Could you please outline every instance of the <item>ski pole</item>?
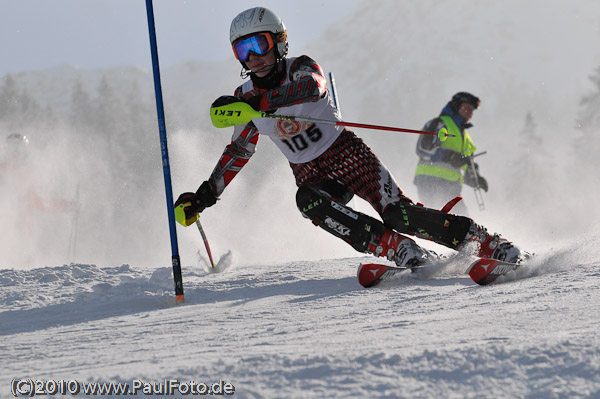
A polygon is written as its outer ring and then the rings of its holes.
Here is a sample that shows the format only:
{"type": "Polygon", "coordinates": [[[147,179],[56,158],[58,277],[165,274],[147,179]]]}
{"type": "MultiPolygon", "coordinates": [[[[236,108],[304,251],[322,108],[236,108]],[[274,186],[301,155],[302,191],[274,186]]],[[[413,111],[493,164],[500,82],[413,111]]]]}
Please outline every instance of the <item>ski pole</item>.
{"type": "MultiPolygon", "coordinates": [[[[331,88],[332,98],[335,106],[338,112],[338,114],[340,118],[342,117],[341,110],[338,97],[337,94],[336,84],[334,76],[332,72],[329,72],[329,81],[331,88]]],[[[355,209],[356,209],[357,205],[357,199],[356,201],[357,196],[353,196],[351,200],[350,206],[355,209]]]]}
{"type": "Polygon", "coordinates": [[[341,109],[339,104],[334,76],[332,72],[329,72],[329,78],[331,87],[332,97],[335,106],[341,118],[341,109]]]}
{"type": "MultiPolygon", "coordinates": [[[[469,161],[469,167],[475,178],[475,182],[474,191],[475,195],[479,208],[480,212],[481,211],[485,210],[485,206],[481,189],[478,182],[476,169],[475,166],[473,159],[475,156],[482,155],[487,152],[482,152],[482,153],[468,157],[469,161]]],[[[467,173],[469,173],[468,171],[467,169],[467,173]]]]}
{"type": "Polygon", "coordinates": [[[200,219],[198,218],[195,223],[203,239],[208,255],[211,265],[212,268],[216,268],[216,264],[213,260],[211,250],[209,245],[208,240],[200,222],[200,219]]]}
{"type": "MultiPolygon", "coordinates": [[[[418,130],[359,123],[328,120],[309,117],[290,115],[282,115],[254,110],[249,104],[231,96],[224,96],[225,101],[232,100],[228,104],[217,106],[211,106],[210,111],[211,121],[215,127],[222,128],[245,124],[256,118],[268,118],[282,120],[290,120],[294,121],[318,123],[340,126],[363,128],[369,129],[401,132],[437,136],[441,141],[445,141],[447,137],[454,137],[454,135],[449,134],[445,128],[441,129],[438,133],[418,130]]],[[[217,100],[218,101],[224,98],[223,97],[217,100]]]]}

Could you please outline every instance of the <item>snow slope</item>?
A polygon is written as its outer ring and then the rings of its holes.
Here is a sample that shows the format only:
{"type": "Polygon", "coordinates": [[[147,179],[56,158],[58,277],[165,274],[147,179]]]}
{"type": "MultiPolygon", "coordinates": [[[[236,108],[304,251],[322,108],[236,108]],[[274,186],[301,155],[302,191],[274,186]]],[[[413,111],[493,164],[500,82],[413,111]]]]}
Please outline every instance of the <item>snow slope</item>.
{"type": "MultiPolygon", "coordinates": [[[[355,274],[358,263],[373,259],[358,257],[348,245],[318,230],[298,214],[293,198],[296,189],[287,163],[267,140],[216,206],[202,215],[215,255],[231,248],[240,258],[225,274],[208,274],[194,255],[202,244],[196,231],[178,227],[186,303],[175,306],[171,270],[167,267],[170,252],[161,179],[141,179],[139,170],[130,171],[138,184],[157,188],[156,195],[141,198],[131,182],[115,195],[107,177],[112,165],[98,148],[78,148],[68,127],[64,138],[74,147],[66,152],[61,144],[42,149],[42,169],[53,172],[49,191],[81,180],[81,217],[77,236],[78,254],[67,259],[69,236],[75,229],[71,214],[31,218],[31,209],[21,212],[3,202],[0,206],[26,234],[2,225],[0,271],[0,398],[9,398],[12,378],[77,380],[81,382],[160,382],[166,379],[214,383],[221,379],[235,386],[235,398],[600,398],[600,283],[598,189],[586,177],[600,166],[597,161],[578,170],[568,168],[578,159],[561,139],[572,136],[580,98],[592,89],[587,79],[600,60],[596,44],[600,3],[590,0],[564,2],[540,0],[479,3],[465,0],[406,2],[362,1],[355,11],[305,50],[291,46],[291,55],[310,54],[328,71],[335,71],[344,117],[350,121],[420,128],[458,90],[471,90],[484,101],[474,120],[473,133],[480,149],[489,153],[479,162],[490,184],[485,213],[475,211],[471,191],[464,194],[477,221],[540,254],[532,265],[519,271],[519,279],[479,288],[463,273],[468,263],[455,258],[428,279],[413,274],[367,291],[358,285],[355,274]],[[526,112],[532,112],[551,159],[539,161],[517,143],[526,112]],[[545,175],[522,183],[526,189],[515,191],[513,182],[523,180],[518,159],[539,165],[545,175]],[[45,238],[41,247],[31,230],[45,238]]],[[[164,86],[168,108],[196,116],[193,125],[169,132],[175,193],[193,189],[211,172],[231,132],[215,133],[205,111],[216,96],[230,92],[239,82],[237,61],[218,63],[191,62],[165,71],[164,86]]],[[[120,88],[138,80],[146,96],[151,89],[150,73],[135,67],[117,70],[75,71],[58,68],[30,80],[29,93],[49,96],[59,109],[70,105],[71,75],[81,73],[82,83],[92,89],[105,73],[120,88]]],[[[376,150],[409,195],[413,196],[414,138],[363,131],[358,132],[376,150]]],[[[50,129],[31,134],[56,144],[57,131],[50,129]]],[[[70,199],[75,190],[63,192],[70,199]]]]}
{"type": "Polygon", "coordinates": [[[486,287],[476,286],[464,273],[466,259],[453,258],[432,276],[408,275],[366,291],[358,285],[355,274],[359,263],[373,258],[352,258],[278,264],[235,265],[220,274],[207,274],[201,264],[183,268],[186,303],[175,306],[170,269],[135,269],[128,266],[105,268],[81,264],[25,270],[0,270],[0,336],[0,397],[9,397],[10,380],[16,378],[77,380],[81,382],[160,382],[166,379],[212,383],[222,380],[235,386],[235,398],[600,398],[600,263],[594,255],[600,239],[579,243],[565,243],[543,250],[531,265],[520,270],[519,277],[528,277],[486,287]]]}

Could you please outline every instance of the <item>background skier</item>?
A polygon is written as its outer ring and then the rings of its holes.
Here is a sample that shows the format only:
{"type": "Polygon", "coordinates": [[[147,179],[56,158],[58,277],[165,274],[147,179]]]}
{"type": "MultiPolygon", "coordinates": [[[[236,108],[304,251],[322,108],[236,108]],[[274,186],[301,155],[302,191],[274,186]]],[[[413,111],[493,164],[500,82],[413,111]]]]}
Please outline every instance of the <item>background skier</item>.
{"type": "MultiPolygon", "coordinates": [[[[461,194],[463,183],[473,187],[478,187],[487,192],[488,186],[486,179],[479,175],[479,169],[476,163],[471,166],[469,157],[475,152],[476,148],[472,139],[465,130],[473,126],[470,122],[474,111],[479,108],[480,100],[475,96],[466,92],[459,92],[453,96],[451,100],[442,110],[439,116],[427,122],[422,130],[437,132],[445,128],[453,137],[449,137],[444,141],[440,141],[437,137],[424,135],[420,135],[416,148],[416,152],[419,158],[415,173],[414,183],[417,188],[420,201],[432,207],[441,207],[449,200],[461,194]]],[[[467,210],[463,200],[457,204],[455,211],[462,214],[466,214],[467,210]]]]}

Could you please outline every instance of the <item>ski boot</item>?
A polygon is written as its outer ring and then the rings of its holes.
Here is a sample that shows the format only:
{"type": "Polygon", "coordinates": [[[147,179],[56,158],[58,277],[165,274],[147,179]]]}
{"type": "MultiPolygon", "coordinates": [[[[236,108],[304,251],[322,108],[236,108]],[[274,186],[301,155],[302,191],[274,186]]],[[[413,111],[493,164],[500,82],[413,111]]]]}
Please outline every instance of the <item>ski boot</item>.
{"type": "Polygon", "coordinates": [[[519,263],[530,256],[528,253],[523,251],[511,242],[497,234],[489,234],[486,228],[473,222],[463,242],[459,247],[459,251],[463,249],[470,243],[477,242],[478,248],[475,255],[479,257],[499,260],[514,263],[519,263]]]}
{"type": "Polygon", "coordinates": [[[438,258],[434,252],[426,250],[418,245],[415,241],[396,232],[390,229],[386,229],[384,233],[380,239],[376,238],[369,244],[367,251],[377,256],[385,256],[389,261],[393,261],[399,267],[414,269],[432,261],[438,258]]]}

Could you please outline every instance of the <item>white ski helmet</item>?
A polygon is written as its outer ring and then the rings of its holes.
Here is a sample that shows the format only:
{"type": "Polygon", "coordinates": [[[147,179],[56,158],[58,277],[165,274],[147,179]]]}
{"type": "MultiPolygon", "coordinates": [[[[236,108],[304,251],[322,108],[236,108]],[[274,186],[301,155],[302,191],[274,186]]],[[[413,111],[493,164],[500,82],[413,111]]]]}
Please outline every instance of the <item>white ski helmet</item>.
{"type": "Polygon", "coordinates": [[[232,21],[230,29],[230,42],[233,46],[234,41],[240,38],[254,33],[265,32],[272,32],[275,44],[276,54],[276,58],[280,59],[286,56],[288,51],[287,33],[282,20],[275,13],[268,9],[263,7],[254,7],[238,14],[232,21]]]}

